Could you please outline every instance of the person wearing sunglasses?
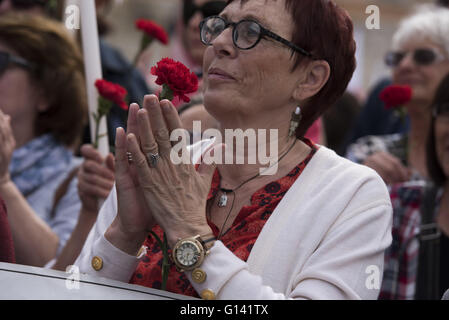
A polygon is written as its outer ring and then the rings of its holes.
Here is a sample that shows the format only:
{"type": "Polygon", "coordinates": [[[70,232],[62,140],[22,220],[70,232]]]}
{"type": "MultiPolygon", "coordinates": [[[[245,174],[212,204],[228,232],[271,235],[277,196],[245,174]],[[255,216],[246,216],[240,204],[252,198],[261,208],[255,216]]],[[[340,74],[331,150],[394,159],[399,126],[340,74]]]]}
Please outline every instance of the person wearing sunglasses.
{"type": "MultiPolygon", "coordinates": [[[[145,97],[143,109],[136,105],[131,105],[128,132],[118,128],[116,143],[116,186],[100,211],[99,216],[76,263],[82,273],[114,279],[159,289],[162,283],[161,269],[163,254],[150,230],[161,239],[166,238],[171,257],[166,287],[169,291],[205,299],[376,299],[379,291],[374,287],[366,287],[367,270],[375,268],[381,277],[384,251],[391,242],[391,205],[385,184],[373,170],[353,163],[303,137],[311,124],[343,94],[355,69],[355,44],[351,19],[345,11],[329,0],[231,0],[220,14],[203,19],[200,25],[200,38],[206,47],[203,66],[204,107],[219,122],[220,132],[224,137],[227,130],[272,130],[279,134],[268,142],[263,138],[257,142],[259,148],[276,147],[278,151],[271,166],[251,161],[256,145],[237,150],[228,139],[225,149],[237,162],[209,165],[204,162],[197,167],[188,163],[174,164],[170,158],[172,144],[168,137],[183,126],[175,108],[168,100],[160,102],[154,94],[145,97]]],[[[207,139],[201,142],[205,155],[220,155],[224,145],[207,139]]],[[[194,156],[194,164],[201,155],[194,156]]]]}
{"type": "Polygon", "coordinates": [[[359,139],[349,147],[346,155],[350,160],[367,165],[377,171],[388,184],[428,178],[425,155],[428,128],[431,121],[430,105],[438,85],[442,79],[449,71],[449,24],[449,9],[441,7],[426,7],[402,21],[393,38],[393,50],[385,55],[385,63],[391,68],[393,84],[410,86],[412,90],[412,100],[405,106],[410,120],[410,132],[378,136],[367,136],[359,139]]]}
{"type": "MultiPolygon", "coordinates": [[[[199,24],[203,18],[213,15],[217,15],[222,11],[226,4],[226,0],[182,0],[174,31],[170,38],[170,43],[163,55],[168,56],[176,60],[181,62],[185,65],[201,79],[202,71],[203,54],[205,49],[200,40],[198,29],[199,24]]],[[[159,89],[155,82],[155,77],[151,75],[148,67],[153,60],[157,61],[154,56],[154,47],[151,46],[142,53],[137,62],[137,66],[146,79],[149,87],[155,92],[159,89]]],[[[201,100],[201,97],[193,96],[194,100],[201,100]]]]}
{"type": "Polygon", "coordinates": [[[63,25],[40,16],[9,13],[0,16],[0,196],[5,202],[8,209],[8,217],[15,247],[16,261],[21,264],[42,267],[57,256],[61,251],[76,225],[81,207],[77,188],[76,169],[81,163],[82,159],[75,157],[73,151],[77,148],[87,116],[87,103],[82,56],[78,47],[63,25]]]}
{"type": "Polygon", "coordinates": [[[202,19],[219,14],[224,8],[226,4],[226,1],[219,1],[215,0],[211,1],[197,0],[185,0],[183,6],[183,15],[182,19],[183,25],[183,43],[192,60],[196,65],[201,66],[203,61],[203,56],[205,47],[201,44],[198,31],[198,26],[202,19]]]}

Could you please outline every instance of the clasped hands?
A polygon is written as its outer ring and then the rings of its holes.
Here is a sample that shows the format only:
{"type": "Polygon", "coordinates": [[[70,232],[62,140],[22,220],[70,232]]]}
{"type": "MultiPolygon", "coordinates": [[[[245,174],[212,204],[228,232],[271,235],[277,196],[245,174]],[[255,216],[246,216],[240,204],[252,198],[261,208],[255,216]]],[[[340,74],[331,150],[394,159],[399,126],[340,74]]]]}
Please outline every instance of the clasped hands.
{"type": "Polygon", "coordinates": [[[200,164],[198,171],[193,164],[173,164],[170,158],[171,148],[176,142],[170,142],[170,133],[176,129],[182,129],[182,125],[175,107],[167,100],[159,101],[155,95],[149,95],[144,97],[144,105],[141,110],[137,104],[130,105],[126,134],[122,128],[118,128],[116,134],[116,157],[115,170],[118,207],[117,217],[104,235],[110,242],[120,249],[130,254],[136,254],[151,229],[157,224],[163,229],[167,236],[169,246],[173,247],[178,239],[199,235],[205,236],[213,234],[206,220],[206,204],[211,185],[212,176],[215,170],[215,165],[200,164]],[[158,155],[157,162],[149,160],[149,155],[158,155]]]}

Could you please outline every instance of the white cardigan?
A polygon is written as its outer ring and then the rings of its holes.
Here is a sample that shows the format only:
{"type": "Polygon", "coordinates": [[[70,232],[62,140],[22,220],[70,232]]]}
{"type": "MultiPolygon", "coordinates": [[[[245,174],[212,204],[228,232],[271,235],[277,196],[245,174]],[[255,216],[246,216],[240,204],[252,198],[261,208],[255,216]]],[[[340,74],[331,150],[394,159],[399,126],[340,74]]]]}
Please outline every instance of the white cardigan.
{"type": "MultiPolygon", "coordinates": [[[[267,221],[254,246],[246,264],[225,247],[221,241],[217,241],[201,267],[207,274],[207,280],[202,284],[191,283],[199,294],[206,289],[214,291],[218,299],[358,299],[377,299],[383,272],[384,251],[391,243],[392,208],[388,191],[382,179],[372,170],[364,166],[358,165],[336,155],[333,151],[321,146],[267,221]]],[[[116,248],[104,238],[104,234],[118,211],[115,188],[100,211],[96,224],[91,231],[83,249],[75,264],[80,268],[81,272],[128,282],[137,266],[141,257],[130,256],[116,248]],[[102,257],[103,269],[97,272],[90,266],[93,256],[102,257]]]]}

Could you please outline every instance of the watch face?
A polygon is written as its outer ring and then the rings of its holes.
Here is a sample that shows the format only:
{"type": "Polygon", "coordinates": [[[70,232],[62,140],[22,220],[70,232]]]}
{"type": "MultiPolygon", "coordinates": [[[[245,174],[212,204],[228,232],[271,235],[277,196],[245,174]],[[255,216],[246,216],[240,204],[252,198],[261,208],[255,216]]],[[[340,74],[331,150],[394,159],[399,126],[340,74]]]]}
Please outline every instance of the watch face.
{"type": "Polygon", "coordinates": [[[188,267],[193,265],[198,261],[200,254],[198,247],[193,243],[191,242],[186,242],[182,244],[181,244],[179,248],[177,249],[176,254],[176,258],[179,263],[184,266],[188,267]]]}

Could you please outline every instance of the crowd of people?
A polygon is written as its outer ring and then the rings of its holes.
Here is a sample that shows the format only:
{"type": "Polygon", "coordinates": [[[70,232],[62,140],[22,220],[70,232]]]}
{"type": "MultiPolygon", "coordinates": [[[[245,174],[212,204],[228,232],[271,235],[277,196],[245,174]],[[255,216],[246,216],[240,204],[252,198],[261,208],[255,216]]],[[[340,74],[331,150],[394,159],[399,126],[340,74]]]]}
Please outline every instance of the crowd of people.
{"type": "MultiPolygon", "coordinates": [[[[184,63],[199,77],[200,89],[187,104],[159,101],[148,63],[153,52],[150,44],[132,64],[102,39],[100,45],[104,78],[127,88],[131,104],[127,113],[115,105],[108,117],[109,140],[115,152],[104,157],[90,144],[84,64],[78,39],[70,35],[59,20],[52,1],[21,1],[5,0],[0,2],[0,261],[66,271],[67,266],[76,265],[83,273],[204,299],[386,299],[390,300],[441,299],[449,286],[449,234],[449,28],[449,4],[445,1],[419,7],[399,24],[386,57],[392,76],[377,83],[366,101],[359,101],[346,90],[356,68],[354,26],[347,12],[330,0],[183,0],[170,45],[171,57],[184,63]],[[276,130],[276,139],[259,141],[243,151],[211,138],[187,147],[191,163],[173,163],[171,133],[181,128],[193,135],[193,121],[201,121],[203,131],[211,128],[221,131],[276,130]],[[406,119],[385,108],[378,93],[390,85],[407,86],[413,93],[405,105],[406,119]],[[253,154],[276,147],[278,151],[269,168],[260,159],[251,163],[253,154]],[[367,285],[368,272],[374,269],[379,271],[378,285],[367,285]],[[220,161],[225,153],[238,161],[220,161]],[[275,166],[274,174],[263,174],[275,166]],[[219,159],[210,164],[205,158],[219,159]]],[[[110,1],[96,1],[98,9],[111,5],[110,1]]],[[[99,16],[101,35],[108,30],[99,16]]]]}

